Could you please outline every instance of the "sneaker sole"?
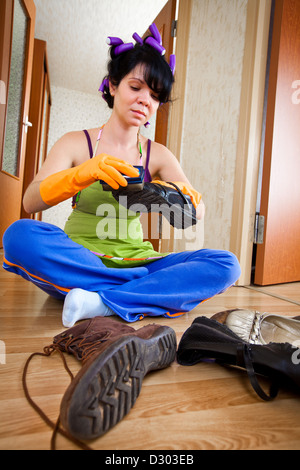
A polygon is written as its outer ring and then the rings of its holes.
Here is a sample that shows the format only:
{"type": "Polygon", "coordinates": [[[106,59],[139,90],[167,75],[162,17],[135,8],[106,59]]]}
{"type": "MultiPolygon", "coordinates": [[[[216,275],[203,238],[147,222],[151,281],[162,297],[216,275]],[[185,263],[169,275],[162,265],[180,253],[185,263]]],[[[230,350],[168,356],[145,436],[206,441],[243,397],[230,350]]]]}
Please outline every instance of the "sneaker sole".
{"type": "Polygon", "coordinates": [[[83,369],[79,372],[66,391],[61,404],[61,422],[64,427],[73,437],[83,440],[91,440],[101,436],[113,427],[126,416],[134,405],[141,389],[144,376],[150,371],[164,368],[168,366],[175,360],[177,343],[174,330],[168,327],[160,327],[150,339],[142,339],[137,336],[124,336],[110,346],[87,366],[83,366],[83,369]]]}
{"type": "MultiPolygon", "coordinates": [[[[136,210],[135,207],[142,213],[149,213],[153,212],[162,214],[173,227],[181,229],[190,227],[197,223],[196,212],[191,203],[187,211],[183,204],[183,206],[177,202],[172,203],[163,196],[150,189],[145,186],[144,191],[130,192],[132,191],[122,192],[112,192],[118,203],[120,196],[127,198],[124,205],[128,209],[136,210]]],[[[187,195],[186,199],[190,199],[187,195]]]]}

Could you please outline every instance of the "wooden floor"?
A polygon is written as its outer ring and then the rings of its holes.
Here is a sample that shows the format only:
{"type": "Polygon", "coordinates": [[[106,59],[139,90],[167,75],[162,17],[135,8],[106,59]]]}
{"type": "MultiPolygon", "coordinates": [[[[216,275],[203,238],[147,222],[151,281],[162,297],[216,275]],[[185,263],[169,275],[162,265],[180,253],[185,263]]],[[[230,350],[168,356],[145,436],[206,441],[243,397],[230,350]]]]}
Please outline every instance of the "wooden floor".
{"type": "MultiPolygon", "coordinates": [[[[222,367],[215,364],[203,363],[190,367],[183,367],[174,362],[168,369],[150,373],[145,377],[140,395],[134,407],[124,420],[104,436],[91,444],[94,449],[111,450],[164,450],[265,449],[300,449],[300,397],[289,391],[281,391],[274,401],[264,402],[254,393],[244,372],[222,367]]],[[[0,344],[6,353],[0,364],[0,450],[49,449],[52,432],[30,406],[24,395],[21,378],[25,361],[32,352],[42,351],[43,347],[51,343],[53,336],[64,330],[61,323],[62,302],[50,298],[36,287],[19,277],[5,271],[0,267],[0,344]]],[[[235,286],[225,293],[200,305],[192,312],[176,320],[156,319],[156,323],[171,325],[176,332],[178,341],[197,316],[209,316],[228,308],[247,308],[290,316],[300,315],[300,283],[256,289],[235,286]]],[[[38,404],[54,422],[57,418],[61,398],[70,380],[57,354],[48,358],[36,357],[30,366],[28,379],[30,392],[38,404]]],[[[62,436],[58,436],[57,449],[72,449],[77,448],[62,436]]],[[[73,357],[68,356],[68,362],[74,373],[81,367],[73,357]]],[[[137,328],[154,321],[150,319],[133,325],[137,328]]]]}

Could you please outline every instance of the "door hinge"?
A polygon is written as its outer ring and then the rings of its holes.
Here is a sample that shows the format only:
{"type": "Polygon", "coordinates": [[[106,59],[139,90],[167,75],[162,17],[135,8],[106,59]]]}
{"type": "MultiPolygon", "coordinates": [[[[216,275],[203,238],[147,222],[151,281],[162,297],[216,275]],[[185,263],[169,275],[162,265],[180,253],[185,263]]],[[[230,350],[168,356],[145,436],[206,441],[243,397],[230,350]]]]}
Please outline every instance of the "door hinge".
{"type": "Polygon", "coordinates": [[[171,36],[175,38],[177,35],[177,20],[172,20],[171,32],[171,36]]]}
{"type": "Polygon", "coordinates": [[[260,215],[259,213],[256,213],[255,217],[254,234],[254,244],[263,244],[264,233],[265,217],[260,215]]]}

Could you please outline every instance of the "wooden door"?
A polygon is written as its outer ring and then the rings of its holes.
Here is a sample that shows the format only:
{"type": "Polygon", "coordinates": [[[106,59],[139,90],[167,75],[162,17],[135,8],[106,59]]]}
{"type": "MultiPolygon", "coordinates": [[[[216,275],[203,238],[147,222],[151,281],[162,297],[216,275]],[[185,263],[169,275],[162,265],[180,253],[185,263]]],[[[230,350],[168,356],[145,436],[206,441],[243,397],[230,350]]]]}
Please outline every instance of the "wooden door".
{"type": "Polygon", "coordinates": [[[0,182],[0,243],[2,248],[2,237],[4,232],[9,225],[20,218],[22,199],[24,165],[27,134],[29,124],[28,117],[34,40],[35,18],[36,9],[33,0],[1,0],[0,5],[0,78],[5,90],[5,102],[0,105],[0,182]]]}
{"type": "MultiPolygon", "coordinates": [[[[176,13],[176,0],[169,0],[165,6],[156,18],[154,22],[158,29],[162,38],[162,42],[163,46],[166,50],[165,56],[167,61],[169,61],[169,57],[173,52],[173,44],[174,38],[172,35],[172,28],[176,13]]],[[[160,251],[161,223],[161,217],[157,214],[154,213],[150,214],[145,214],[141,215],[141,222],[144,228],[144,233],[147,233],[148,237],[145,237],[145,241],[150,241],[156,251],[160,251]]],[[[156,115],[155,136],[155,141],[167,146],[168,136],[169,103],[159,107],[156,115]]],[[[147,31],[144,36],[144,37],[148,36],[151,32],[147,31]]]]}
{"type": "Polygon", "coordinates": [[[260,214],[265,217],[264,243],[257,245],[254,283],[260,285],[266,285],[296,281],[300,281],[300,98],[300,0],[276,0],[275,5],[271,54],[265,136],[265,141],[260,214]]]}
{"type": "MultiPolygon", "coordinates": [[[[34,39],[34,48],[32,74],[29,113],[29,119],[33,126],[28,129],[23,184],[23,194],[38,172],[46,157],[47,151],[48,134],[51,103],[51,96],[49,70],[47,54],[47,46],[45,41],[38,39],[34,39]]],[[[42,216],[41,212],[33,214],[27,214],[22,205],[21,214],[21,218],[32,218],[37,220],[41,220],[42,216]]]]}
{"type": "MultiPolygon", "coordinates": [[[[154,21],[161,35],[162,39],[162,43],[166,51],[165,57],[169,62],[169,58],[173,51],[173,46],[174,38],[172,35],[172,25],[175,20],[176,10],[176,0],[169,0],[163,9],[154,21]]],[[[155,137],[155,141],[164,145],[167,145],[168,135],[168,124],[169,108],[169,104],[165,104],[158,109],[157,113],[156,122],[155,137]]]]}

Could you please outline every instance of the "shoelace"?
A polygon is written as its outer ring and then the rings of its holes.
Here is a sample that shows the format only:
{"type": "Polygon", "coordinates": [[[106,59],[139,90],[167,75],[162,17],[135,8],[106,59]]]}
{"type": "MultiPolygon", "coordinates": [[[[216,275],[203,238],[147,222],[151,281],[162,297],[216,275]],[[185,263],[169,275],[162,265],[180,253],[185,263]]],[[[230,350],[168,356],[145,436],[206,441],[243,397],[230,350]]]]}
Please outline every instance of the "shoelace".
{"type": "Polygon", "coordinates": [[[278,386],[274,383],[271,384],[269,394],[266,394],[258,382],[257,375],[254,369],[252,359],[252,352],[250,344],[242,343],[237,344],[237,366],[245,367],[251,384],[256,393],[265,401],[269,401],[273,399],[277,396],[279,390],[278,386]]]}
{"type": "Polygon", "coordinates": [[[53,430],[50,444],[51,450],[55,450],[56,446],[56,438],[58,433],[64,436],[83,450],[92,450],[91,448],[81,441],[75,438],[62,428],[60,426],[60,416],[58,416],[56,423],[52,422],[42,409],[37,404],[30,395],[27,383],[27,378],[28,368],[31,361],[35,356],[40,356],[47,357],[51,356],[54,352],[58,352],[62,360],[65,369],[73,382],[74,376],[65,360],[64,352],[73,354],[84,364],[92,355],[96,353],[99,347],[103,342],[107,341],[110,336],[109,331],[98,340],[93,342],[87,341],[85,337],[75,337],[71,335],[66,336],[62,335],[58,341],[48,346],[44,347],[43,352],[37,352],[30,355],[25,364],[22,376],[22,383],[24,392],[27,400],[32,407],[39,415],[49,427],[53,430]],[[80,348],[80,354],[76,354],[76,348],[80,348]]]}
{"type": "Polygon", "coordinates": [[[93,354],[97,352],[98,348],[106,341],[110,338],[111,332],[107,331],[106,333],[102,335],[99,339],[95,341],[89,342],[85,336],[79,336],[75,337],[72,335],[65,336],[62,334],[60,339],[55,343],[59,348],[65,352],[73,354],[84,364],[93,354]],[[80,354],[76,353],[76,349],[80,351],[80,354]]]}

